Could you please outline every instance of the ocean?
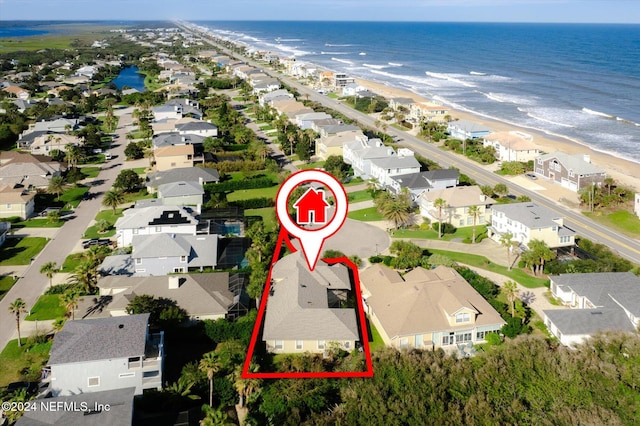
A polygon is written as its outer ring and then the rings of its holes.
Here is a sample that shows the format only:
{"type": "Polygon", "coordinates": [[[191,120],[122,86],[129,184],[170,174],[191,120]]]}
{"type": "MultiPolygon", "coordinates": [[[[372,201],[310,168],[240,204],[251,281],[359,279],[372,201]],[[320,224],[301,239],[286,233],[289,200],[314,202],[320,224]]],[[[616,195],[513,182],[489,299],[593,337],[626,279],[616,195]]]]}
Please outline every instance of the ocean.
{"type": "Polygon", "coordinates": [[[217,35],[261,49],[273,51],[335,71],[405,89],[456,108],[554,135],[563,136],[601,151],[640,163],[640,25],[552,24],[348,22],[200,21],[195,23],[208,28],[217,35]]]}

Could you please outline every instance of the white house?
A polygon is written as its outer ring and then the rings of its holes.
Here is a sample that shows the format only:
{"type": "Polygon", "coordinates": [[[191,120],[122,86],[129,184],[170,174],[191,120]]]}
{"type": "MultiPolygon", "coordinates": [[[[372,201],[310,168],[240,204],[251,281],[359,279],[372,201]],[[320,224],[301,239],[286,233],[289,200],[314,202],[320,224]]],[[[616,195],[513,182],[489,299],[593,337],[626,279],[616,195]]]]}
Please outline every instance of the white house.
{"type": "Polygon", "coordinates": [[[634,211],[636,215],[640,218],[640,193],[635,193],[634,202],[634,211]]]}
{"type": "Polygon", "coordinates": [[[380,139],[368,139],[364,136],[348,143],[343,144],[343,160],[346,164],[350,164],[353,168],[355,177],[360,177],[366,180],[371,178],[371,163],[373,159],[389,158],[397,155],[393,148],[385,146],[380,139]]]}
{"type": "Polygon", "coordinates": [[[640,324],[640,278],[629,272],[609,272],[601,273],[564,274],[550,277],[550,287],[552,295],[572,309],[544,310],[544,320],[549,331],[559,339],[561,343],[567,346],[573,346],[582,342],[597,332],[606,331],[620,331],[635,332],[640,324]]]}
{"type": "Polygon", "coordinates": [[[180,234],[195,235],[198,221],[187,207],[158,205],[149,207],[128,209],[124,211],[123,216],[118,219],[115,224],[117,242],[120,247],[131,245],[134,235],[171,234],[180,234]]]}
{"type": "Polygon", "coordinates": [[[181,135],[190,134],[196,135],[204,137],[218,137],[218,129],[216,125],[206,121],[198,120],[195,121],[191,121],[184,123],[176,124],[175,128],[181,135]]]}
{"type": "Polygon", "coordinates": [[[405,148],[399,148],[396,156],[391,156],[384,158],[375,158],[371,160],[371,177],[377,180],[382,187],[388,187],[392,185],[392,177],[395,176],[415,173],[419,173],[421,165],[416,159],[413,151],[405,148]]]}
{"type": "Polygon", "coordinates": [[[55,334],[50,353],[51,379],[50,389],[54,396],[61,396],[104,391],[118,389],[135,388],[135,395],[141,395],[145,389],[154,389],[161,390],[163,382],[164,338],[163,332],[152,334],[148,331],[149,313],[122,317],[67,321],[61,331],[55,334]]]}
{"type": "Polygon", "coordinates": [[[533,142],[532,137],[526,133],[514,131],[508,132],[495,132],[484,136],[483,143],[483,147],[491,146],[495,148],[497,158],[501,161],[512,161],[525,162],[533,160],[540,154],[539,150],[533,142]]]}
{"type": "Polygon", "coordinates": [[[418,202],[420,209],[420,214],[431,221],[436,222],[450,223],[456,227],[466,227],[485,224],[491,219],[491,207],[495,201],[484,195],[478,186],[460,186],[449,188],[423,192],[418,198],[418,202]],[[478,207],[478,216],[474,218],[469,209],[472,205],[478,207]],[[439,199],[445,200],[445,206],[441,209],[435,206],[435,202],[439,199]]]}
{"type": "Polygon", "coordinates": [[[472,139],[479,138],[487,136],[490,132],[489,128],[479,123],[473,121],[465,120],[450,121],[447,126],[447,130],[450,135],[455,138],[463,139],[472,139]]]}

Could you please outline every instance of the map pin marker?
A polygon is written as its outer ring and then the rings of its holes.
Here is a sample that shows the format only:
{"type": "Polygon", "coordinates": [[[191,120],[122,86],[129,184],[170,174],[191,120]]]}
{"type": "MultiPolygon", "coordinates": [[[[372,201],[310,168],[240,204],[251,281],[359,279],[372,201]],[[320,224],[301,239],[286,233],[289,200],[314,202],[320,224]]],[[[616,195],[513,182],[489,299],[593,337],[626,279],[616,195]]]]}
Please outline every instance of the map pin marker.
{"type": "Polygon", "coordinates": [[[282,183],[276,198],[276,213],[282,227],[290,234],[299,240],[301,245],[303,254],[310,270],[314,270],[325,240],[336,233],[342,226],[347,217],[348,205],[346,192],[343,186],[333,175],[321,170],[303,170],[293,174],[282,183]],[[294,222],[288,212],[287,202],[294,189],[299,185],[308,182],[318,182],[333,192],[335,203],[335,211],[333,217],[328,222],[327,217],[328,204],[323,190],[316,190],[312,188],[306,191],[294,204],[298,212],[298,223],[294,222]],[[317,229],[307,229],[303,228],[298,224],[323,225],[317,229]]]}

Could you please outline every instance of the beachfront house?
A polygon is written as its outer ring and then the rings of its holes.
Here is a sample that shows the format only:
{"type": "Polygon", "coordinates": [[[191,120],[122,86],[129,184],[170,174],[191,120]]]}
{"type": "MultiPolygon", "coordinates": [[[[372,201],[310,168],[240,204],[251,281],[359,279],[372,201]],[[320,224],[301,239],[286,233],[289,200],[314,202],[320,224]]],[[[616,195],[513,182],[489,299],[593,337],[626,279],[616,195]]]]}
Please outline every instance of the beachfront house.
{"type": "Polygon", "coordinates": [[[640,193],[635,193],[634,198],[634,211],[636,215],[640,218],[640,193]]]}
{"type": "Polygon", "coordinates": [[[349,269],[343,264],[329,265],[320,260],[313,271],[309,270],[300,250],[284,257],[273,265],[271,286],[267,301],[263,337],[267,351],[274,353],[323,353],[334,345],[347,351],[355,349],[356,342],[360,341],[355,306],[348,307],[349,294],[353,291],[349,269]]]}
{"type": "Polygon", "coordinates": [[[549,248],[572,247],[575,243],[575,231],[565,226],[563,217],[554,211],[541,206],[533,202],[494,205],[491,210],[491,224],[488,228],[488,236],[499,242],[501,237],[508,233],[512,235],[512,240],[520,243],[523,248],[527,248],[530,241],[535,239],[543,241],[549,248]]]}
{"type": "Polygon", "coordinates": [[[478,186],[461,186],[437,190],[423,192],[418,198],[418,204],[420,208],[420,214],[432,222],[438,222],[449,223],[458,228],[485,224],[489,222],[491,217],[491,207],[496,201],[484,195],[478,186]],[[471,206],[478,206],[478,215],[474,218],[470,211],[471,206]],[[436,205],[436,200],[441,199],[445,201],[445,206],[440,210],[436,205]]]}
{"type": "Polygon", "coordinates": [[[543,177],[572,191],[577,192],[594,184],[599,186],[603,184],[606,175],[606,171],[590,163],[590,155],[571,155],[560,152],[556,152],[536,157],[534,166],[536,174],[543,177]]]}
{"type": "Polygon", "coordinates": [[[481,124],[473,121],[465,120],[456,120],[448,123],[447,127],[447,131],[452,138],[457,138],[463,140],[481,138],[489,135],[491,129],[481,124]]]}
{"type": "Polygon", "coordinates": [[[365,310],[386,345],[401,349],[421,349],[452,348],[483,343],[488,333],[499,333],[505,322],[497,311],[461,276],[452,268],[442,266],[429,270],[418,267],[402,276],[398,272],[380,264],[376,264],[360,273],[365,310]]]}
{"type": "Polygon", "coordinates": [[[411,104],[409,112],[409,119],[416,123],[423,121],[428,122],[435,122],[442,123],[446,122],[450,111],[442,105],[425,102],[415,102],[411,104]]]}
{"type": "Polygon", "coordinates": [[[573,346],[582,342],[596,333],[606,331],[616,331],[635,332],[640,324],[640,278],[629,272],[608,272],[602,273],[564,274],[557,276],[550,276],[550,289],[553,296],[572,309],[543,310],[545,324],[549,330],[563,344],[567,346],[573,346]]]}
{"type": "Polygon", "coordinates": [[[534,160],[540,153],[533,141],[531,135],[521,132],[513,131],[507,132],[494,132],[487,135],[483,138],[483,146],[487,147],[491,146],[495,149],[496,157],[501,161],[511,161],[526,162],[534,160]]]}
{"type": "Polygon", "coordinates": [[[145,389],[161,390],[163,382],[164,346],[164,332],[153,334],[149,332],[149,314],[141,314],[128,316],[67,321],[61,331],[55,334],[50,352],[49,363],[51,370],[50,390],[54,396],[62,396],[120,389],[135,388],[134,395],[141,395],[145,389]]]}
{"type": "Polygon", "coordinates": [[[377,158],[386,158],[396,155],[393,148],[385,146],[380,139],[369,139],[363,135],[363,137],[344,144],[342,150],[343,160],[346,164],[350,164],[354,172],[354,177],[360,177],[364,180],[371,179],[371,160],[377,158]]]}
{"type": "Polygon", "coordinates": [[[408,112],[411,106],[414,102],[413,98],[400,97],[395,98],[391,98],[389,101],[389,107],[395,111],[401,111],[408,112]]]}

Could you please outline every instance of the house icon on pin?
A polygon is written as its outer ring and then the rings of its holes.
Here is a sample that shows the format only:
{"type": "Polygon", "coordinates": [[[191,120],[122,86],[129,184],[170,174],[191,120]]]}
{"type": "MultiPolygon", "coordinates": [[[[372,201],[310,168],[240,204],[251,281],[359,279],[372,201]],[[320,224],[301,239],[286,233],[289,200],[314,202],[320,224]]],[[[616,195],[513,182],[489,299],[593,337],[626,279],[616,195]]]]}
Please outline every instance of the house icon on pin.
{"type": "Polygon", "coordinates": [[[317,190],[310,188],[295,202],[293,206],[296,210],[297,222],[299,224],[323,224],[327,222],[327,210],[329,205],[325,199],[325,195],[324,190],[317,190]]]}

